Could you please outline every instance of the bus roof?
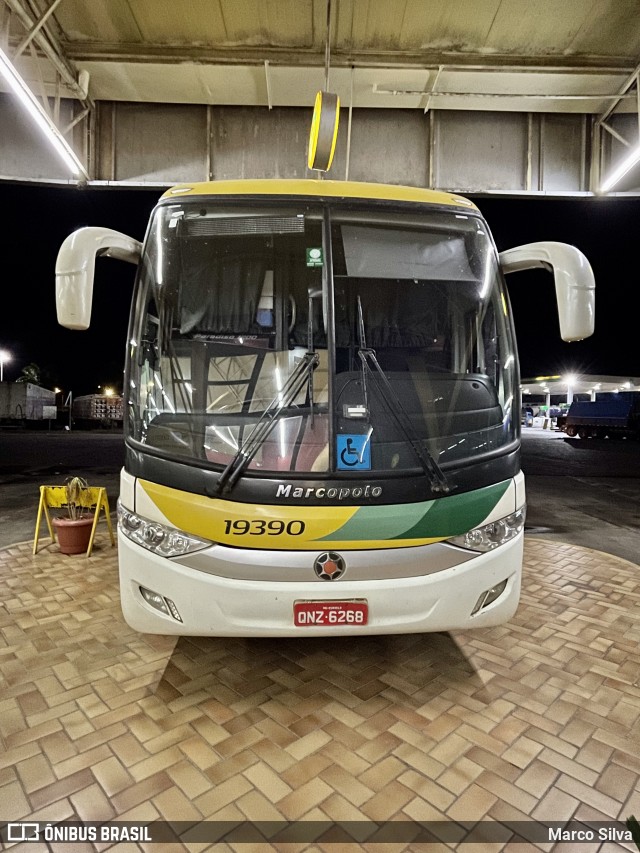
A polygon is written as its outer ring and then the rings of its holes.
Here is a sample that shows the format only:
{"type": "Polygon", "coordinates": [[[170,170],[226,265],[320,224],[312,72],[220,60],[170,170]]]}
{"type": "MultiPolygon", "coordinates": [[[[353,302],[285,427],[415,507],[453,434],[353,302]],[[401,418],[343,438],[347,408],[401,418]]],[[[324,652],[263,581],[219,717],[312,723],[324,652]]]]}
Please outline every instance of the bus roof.
{"type": "Polygon", "coordinates": [[[408,202],[465,208],[469,210],[477,210],[475,204],[468,199],[451,193],[414,187],[363,182],[307,179],[244,179],[237,180],[184,183],[173,186],[162,195],[163,200],[177,197],[209,195],[216,196],[258,196],[263,195],[286,196],[304,196],[333,197],[408,202]]]}

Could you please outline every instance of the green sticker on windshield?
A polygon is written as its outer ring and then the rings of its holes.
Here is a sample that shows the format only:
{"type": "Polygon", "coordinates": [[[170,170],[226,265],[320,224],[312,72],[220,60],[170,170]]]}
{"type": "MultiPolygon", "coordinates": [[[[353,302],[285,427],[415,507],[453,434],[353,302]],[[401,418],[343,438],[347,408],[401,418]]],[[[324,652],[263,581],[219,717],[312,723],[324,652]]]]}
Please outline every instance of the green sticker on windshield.
{"type": "Polygon", "coordinates": [[[306,248],[306,267],[322,267],[323,263],[323,257],[322,248],[306,248]]]}

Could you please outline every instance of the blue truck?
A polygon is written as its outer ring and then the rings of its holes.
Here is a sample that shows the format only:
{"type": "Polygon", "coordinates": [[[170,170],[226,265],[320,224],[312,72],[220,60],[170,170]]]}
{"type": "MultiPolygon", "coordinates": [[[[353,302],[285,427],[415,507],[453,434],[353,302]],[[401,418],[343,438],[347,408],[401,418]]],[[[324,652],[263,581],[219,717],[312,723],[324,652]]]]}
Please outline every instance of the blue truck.
{"type": "Polygon", "coordinates": [[[576,401],[572,403],[561,427],[568,437],[593,438],[640,438],[640,393],[621,393],[608,399],[588,402],[576,401]]]}

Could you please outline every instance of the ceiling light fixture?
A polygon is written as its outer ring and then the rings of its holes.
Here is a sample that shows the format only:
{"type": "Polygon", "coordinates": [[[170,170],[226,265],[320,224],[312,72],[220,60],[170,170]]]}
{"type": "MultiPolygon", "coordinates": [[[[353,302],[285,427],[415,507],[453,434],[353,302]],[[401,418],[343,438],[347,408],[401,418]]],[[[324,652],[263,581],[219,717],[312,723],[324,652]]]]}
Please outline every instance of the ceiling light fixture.
{"type": "Polygon", "coordinates": [[[45,111],[2,49],[0,47],[0,72],[20,101],[49,141],[72,174],[77,175],[82,174],[87,179],[89,174],[60,131],[45,111]]]}
{"type": "Polygon", "coordinates": [[[638,146],[628,155],[612,173],[609,177],[604,180],[601,185],[601,192],[607,192],[625,176],[640,160],[640,146],[638,146]]]}

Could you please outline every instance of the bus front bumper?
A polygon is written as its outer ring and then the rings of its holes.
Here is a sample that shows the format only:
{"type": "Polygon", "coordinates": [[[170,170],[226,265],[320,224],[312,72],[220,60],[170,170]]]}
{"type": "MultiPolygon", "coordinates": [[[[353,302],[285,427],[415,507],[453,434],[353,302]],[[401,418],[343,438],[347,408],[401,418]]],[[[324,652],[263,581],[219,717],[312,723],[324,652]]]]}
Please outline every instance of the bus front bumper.
{"type": "MultiPolygon", "coordinates": [[[[506,544],[454,567],[415,577],[350,581],[346,578],[327,582],[278,582],[263,580],[242,580],[198,571],[154,554],[131,542],[119,532],[119,552],[121,605],[126,622],[138,632],[169,635],[200,636],[274,637],[416,633],[494,626],[506,622],[516,611],[520,595],[523,542],[522,533],[506,544]],[[366,603],[366,623],[336,624],[323,617],[321,625],[310,621],[297,625],[293,615],[302,602],[310,602],[302,608],[314,610],[313,603],[333,603],[333,610],[350,609],[346,602],[366,603]],[[505,580],[507,585],[496,600],[473,612],[482,596],[505,580]],[[166,612],[158,610],[159,601],[166,612]]],[[[372,561],[389,565],[398,557],[398,549],[368,551],[372,561]]],[[[424,546],[424,561],[428,563],[428,546],[424,546]]],[[[273,561],[278,561],[278,552],[272,552],[273,561]]]]}

